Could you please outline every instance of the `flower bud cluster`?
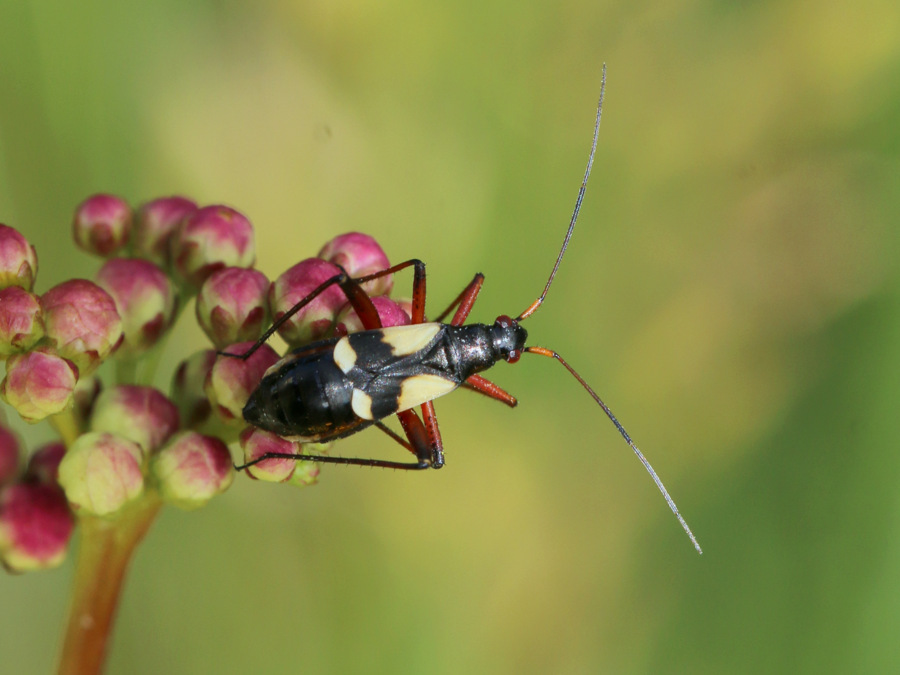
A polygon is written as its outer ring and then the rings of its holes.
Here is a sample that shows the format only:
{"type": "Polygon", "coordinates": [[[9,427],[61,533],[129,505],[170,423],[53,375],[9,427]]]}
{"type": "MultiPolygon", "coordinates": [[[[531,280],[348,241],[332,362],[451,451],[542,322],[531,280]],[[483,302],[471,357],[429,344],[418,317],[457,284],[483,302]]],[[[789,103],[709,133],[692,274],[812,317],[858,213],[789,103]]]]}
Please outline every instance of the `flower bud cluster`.
{"type": "MultiPolygon", "coordinates": [[[[362,323],[339,286],[332,283],[299,310],[292,311],[297,303],[343,271],[355,279],[390,267],[382,248],[368,235],[353,233],[334,238],[315,257],[299,262],[272,281],[256,269],[252,224],[242,213],[223,205],[204,206],[182,197],[159,198],[134,209],[119,197],[98,193],[78,205],[71,225],[76,246],[104,260],[93,279],[71,279],[36,293],[38,261],[34,247],[16,229],[0,224],[0,361],[6,362],[0,397],[29,424],[49,419],[63,439],[43,446],[27,457],[18,435],[0,422],[0,562],[12,571],[54,567],[63,559],[78,517],[115,518],[144,499],[159,499],[185,509],[198,508],[231,486],[235,473],[227,443],[239,443],[247,463],[267,453],[322,454],[328,446],[291,442],[250,426],[243,420],[242,409],[264,375],[282,357],[266,343],[245,360],[218,356],[216,350],[243,355],[264,333],[271,322],[283,319],[277,332],[292,348],[315,340],[362,330],[362,323]],[[189,299],[195,298],[195,318],[213,345],[184,358],[176,369],[168,395],[151,385],[164,340],[189,299]],[[100,368],[111,359],[115,368],[100,368]]],[[[320,469],[315,463],[266,458],[246,471],[253,479],[307,485],[316,483],[320,469]]],[[[389,299],[391,274],[364,283],[384,326],[409,324],[409,305],[389,299]]]]}

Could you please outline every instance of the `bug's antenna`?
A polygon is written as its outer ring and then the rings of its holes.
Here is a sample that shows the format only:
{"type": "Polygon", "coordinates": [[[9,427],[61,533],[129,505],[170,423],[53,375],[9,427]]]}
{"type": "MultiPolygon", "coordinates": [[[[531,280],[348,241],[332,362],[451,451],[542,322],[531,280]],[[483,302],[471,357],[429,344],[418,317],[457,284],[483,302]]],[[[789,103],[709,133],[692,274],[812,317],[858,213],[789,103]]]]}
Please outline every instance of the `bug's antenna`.
{"type": "Polygon", "coordinates": [[[556,275],[570,240],[572,236],[585,192],[588,179],[590,175],[597,145],[606,80],[606,63],[602,67],[602,74],[600,95],[597,110],[592,144],[586,169],[582,183],[580,187],[574,209],[564,241],[549,278],[541,295],[524,311],[518,317],[515,321],[521,321],[533,314],[543,302],[556,275]]]}
{"type": "Polygon", "coordinates": [[[679,511],[676,505],[656,473],[644,455],[638,448],[625,429],[609,408],[579,374],[556,352],[545,348],[532,346],[524,348],[524,352],[537,354],[555,359],[563,365],[578,381],[600,406],[635,453],[650,475],[669,506],[693,544],[698,553],[702,555],[702,550],[694,535],[679,511]]]}

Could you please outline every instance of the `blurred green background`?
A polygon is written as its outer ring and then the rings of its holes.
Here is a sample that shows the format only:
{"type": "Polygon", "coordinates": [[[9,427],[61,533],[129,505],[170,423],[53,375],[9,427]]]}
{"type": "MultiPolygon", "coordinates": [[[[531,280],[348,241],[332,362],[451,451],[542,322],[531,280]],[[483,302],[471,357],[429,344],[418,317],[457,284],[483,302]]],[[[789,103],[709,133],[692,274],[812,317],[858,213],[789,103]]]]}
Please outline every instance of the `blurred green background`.
{"type": "MultiPolygon", "coordinates": [[[[166,509],[136,556],[121,605],[108,673],[758,673],[889,672],[900,662],[900,434],[898,430],[900,291],[896,225],[900,213],[900,4],[893,0],[746,2],[418,2],[288,1],[0,2],[0,7],[0,220],[24,231],[40,255],[39,293],[68,277],[92,275],[98,264],[69,243],[70,213],[86,195],[105,190],[139,202],[170,193],[236,206],[257,225],[258,266],[272,278],[340,232],[359,230],[376,235],[394,261],[417,256],[428,262],[430,307],[443,307],[478,270],[488,277],[473,320],[521,312],[541,290],[561,241],[586,160],[603,62],[608,62],[608,89],[595,168],[572,246],[548,301],[527,326],[534,343],[557,349],[598,389],[654,464],[705,548],[698,558],[639,463],[602,413],[561,368],[541,358],[497,367],[491,376],[521,399],[516,411],[462,392],[438,401],[448,467],[425,474],[328,467],[318,486],[304,490],[243,480],[198,513],[166,509]]],[[[43,673],[52,669],[72,571],[71,559],[60,571],[0,578],[0,655],[6,673],[43,673]]],[[[168,370],[205,341],[186,315],[167,352],[168,370]]],[[[339,452],[403,456],[382,434],[366,433],[340,443],[339,452]]],[[[50,435],[44,425],[25,430],[32,443],[50,435]]]]}

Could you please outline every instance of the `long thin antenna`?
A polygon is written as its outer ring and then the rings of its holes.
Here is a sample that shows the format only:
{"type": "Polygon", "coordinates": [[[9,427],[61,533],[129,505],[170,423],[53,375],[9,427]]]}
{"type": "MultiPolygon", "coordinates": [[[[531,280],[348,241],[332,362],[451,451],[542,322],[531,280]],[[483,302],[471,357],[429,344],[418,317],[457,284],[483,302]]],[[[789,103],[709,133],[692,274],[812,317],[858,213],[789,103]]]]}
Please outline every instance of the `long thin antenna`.
{"type": "Polygon", "coordinates": [[[572,236],[585,192],[588,179],[590,175],[597,145],[606,80],[606,65],[604,62],[602,69],[601,90],[597,110],[592,144],[586,169],[582,183],[579,190],[575,206],[565,238],[549,278],[541,295],[523,312],[518,316],[517,321],[521,321],[533,314],[543,302],[556,275],[570,240],[572,236]]]}
{"type": "Polygon", "coordinates": [[[679,511],[673,500],[649,462],[633,441],[625,429],[609,408],[579,374],[556,352],[545,348],[532,346],[526,347],[523,351],[553,358],[562,364],[579,382],[600,406],[632,449],[651,476],[653,480],[669,506],[693,544],[698,553],[702,555],[702,550],[694,535],[679,511]]]}

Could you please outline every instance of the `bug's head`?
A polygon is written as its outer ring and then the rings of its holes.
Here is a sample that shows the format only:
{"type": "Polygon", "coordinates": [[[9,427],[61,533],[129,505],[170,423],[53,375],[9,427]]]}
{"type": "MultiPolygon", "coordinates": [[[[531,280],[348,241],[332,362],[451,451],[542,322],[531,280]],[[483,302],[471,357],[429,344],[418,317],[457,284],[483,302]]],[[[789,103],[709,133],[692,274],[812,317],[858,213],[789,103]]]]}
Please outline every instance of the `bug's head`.
{"type": "Polygon", "coordinates": [[[519,325],[518,320],[502,314],[495,321],[491,330],[494,350],[509,363],[514,363],[518,361],[525,347],[527,336],[527,331],[519,325]]]}

